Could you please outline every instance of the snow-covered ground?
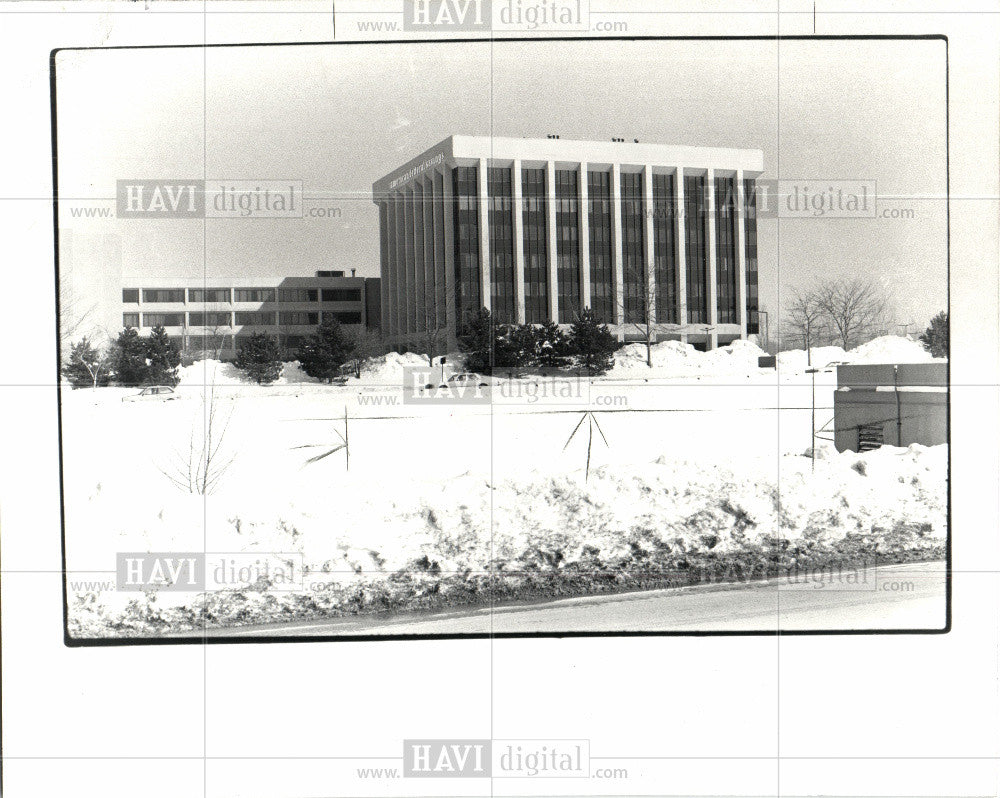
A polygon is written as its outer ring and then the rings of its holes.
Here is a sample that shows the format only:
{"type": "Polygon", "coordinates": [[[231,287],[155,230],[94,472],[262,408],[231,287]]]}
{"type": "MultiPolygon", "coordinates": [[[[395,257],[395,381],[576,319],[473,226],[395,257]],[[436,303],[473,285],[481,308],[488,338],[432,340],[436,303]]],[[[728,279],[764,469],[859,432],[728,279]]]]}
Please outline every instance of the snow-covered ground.
{"type": "MultiPolygon", "coordinates": [[[[408,401],[401,388],[404,367],[427,365],[423,356],[390,354],[369,364],[362,376],[341,387],[318,384],[289,363],[277,385],[260,387],[242,382],[231,365],[207,361],[182,369],[179,402],[122,403],[128,389],[63,391],[67,559],[72,581],[106,578],[119,551],[291,552],[309,569],[298,590],[264,590],[210,597],[209,622],[234,623],[481,599],[485,574],[502,567],[507,575],[489,588],[514,597],[526,591],[605,589],[580,574],[612,571],[624,587],[636,572],[776,556],[782,565],[817,564],[840,552],[846,557],[919,557],[940,552],[946,533],[947,447],[886,448],[863,455],[837,452],[820,440],[815,463],[809,458],[812,379],[804,373],[805,353],[781,353],[778,371],[757,368],[758,347],[741,341],[709,354],[668,342],[654,347],[654,369],[645,366],[645,346],[630,345],[618,353],[615,370],[600,378],[498,380],[487,404],[422,405],[408,401]],[[227,464],[207,498],[176,487],[191,452],[201,454],[210,394],[214,394],[216,462],[227,464]],[[336,449],[346,432],[350,464],[343,449],[310,464],[308,459],[336,449]]],[[[71,623],[79,634],[114,634],[116,619],[131,618],[119,632],[153,633],[157,612],[168,611],[170,624],[182,625],[202,599],[185,593],[144,594],[71,588],[71,623]]],[[[886,337],[846,354],[838,349],[813,350],[814,367],[833,362],[916,362],[928,359],[916,342],[886,337]]],[[[816,374],[817,427],[832,419],[833,369],[816,374]]]]}
{"type": "MultiPolygon", "coordinates": [[[[652,370],[647,365],[647,353],[645,344],[637,343],[629,344],[617,352],[615,367],[609,376],[626,377],[672,376],[706,374],[743,374],[757,369],[758,357],[768,354],[751,341],[738,340],[727,346],[705,353],[697,351],[689,345],[674,340],[652,345],[652,370]]],[[[899,336],[882,336],[849,351],[836,346],[813,347],[810,352],[812,368],[822,368],[832,363],[871,364],[886,363],[914,363],[931,362],[933,358],[918,341],[899,336]]],[[[789,350],[777,354],[778,371],[787,373],[805,372],[809,359],[805,350],[789,350]]]]}

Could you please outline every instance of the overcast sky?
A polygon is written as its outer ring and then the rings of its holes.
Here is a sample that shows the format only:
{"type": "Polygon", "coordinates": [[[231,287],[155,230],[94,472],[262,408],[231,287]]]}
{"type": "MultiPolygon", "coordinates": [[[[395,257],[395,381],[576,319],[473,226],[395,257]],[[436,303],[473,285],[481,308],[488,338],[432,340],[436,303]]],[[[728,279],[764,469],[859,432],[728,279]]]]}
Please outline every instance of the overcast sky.
{"type": "Polygon", "coordinates": [[[878,278],[895,290],[898,321],[921,324],[946,304],[945,62],[943,41],[770,41],[509,42],[298,46],[63,52],[58,58],[59,192],[66,201],[60,223],[73,237],[72,269],[75,288],[117,281],[105,252],[90,243],[109,233],[119,236],[123,276],[186,276],[196,280],[243,275],[308,275],[319,269],[357,269],[362,276],[378,275],[377,211],[370,198],[372,182],[450,134],[541,137],[555,132],[565,139],[637,138],[644,142],[761,149],[767,178],[876,180],[885,208],[913,208],[914,219],[761,219],[759,256],[761,305],[777,316],[779,296],[833,274],[878,278]],[[308,206],[340,207],[341,218],[326,219],[164,221],[71,218],[66,210],[80,198],[103,198],[111,208],[118,178],[202,178],[221,179],[294,179],[303,181],[308,206]]]}

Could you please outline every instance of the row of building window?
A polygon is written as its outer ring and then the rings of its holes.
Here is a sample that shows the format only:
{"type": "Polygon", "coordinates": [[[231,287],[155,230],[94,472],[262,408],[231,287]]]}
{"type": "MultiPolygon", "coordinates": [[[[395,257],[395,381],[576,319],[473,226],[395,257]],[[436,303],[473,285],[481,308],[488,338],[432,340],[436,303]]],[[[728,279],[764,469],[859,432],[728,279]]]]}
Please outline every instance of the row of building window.
{"type": "Polygon", "coordinates": [[[639,173],[620,173],[622,246],[622,274],[624,285],[624,323],[642,324],[653,320],[649,318],[651,299],[648,287],[648,276],[646,272],[643,233],[644,228],[643,175],[639,173]]]}
{"type": "Polygon", "coordinates": [[[559,323],[571,323],[576,320],[581,303],[578,196],[576,173],[569,170],[555,170],[555,184],[556,262],[558,295],[559,323]]]}
{"type": "Polygon", "coordinates": [[[744,180],[745,249],[747,329],[748,334],[759,334],[758,279],[757,221],[756,185],[753,179],[744,180]]]}
{"type": "Polygon", "coordinates": [[[588,207],[591,307],[595,315],[603,321],[610,322],[616,318],[615,307],[614,272],[612,248],[611,174],[603,171],[589,171],[588,176],[588,207]]]}
{"type": "MultiPolygon", "coordinates": [[[[284,289],[262,288],[230,288],[182,289],[141,289],[142,303],[184,303],[186,295],[188,303],[219,303],[246,302],[250,303],[285,302],[361,302],[361,289],[327,289],[299,288],[284,289]]],[[[140,289],[122,289],[122,301],[126,304],[138,304],[140,299],[140,289]]]]}
{"type": "Polygon", "coordinates": [[[489,168],[487,173],[488,189],[488,217],[490,250],[491,306],[494,320],[498,323],[512,323],[516,321],[515,274],[513,211],[513,194],[511,170],[506,168],[489,168]]]}
{"type": "MultiPolygon", "coordinates": [[[[718,211],[715,215],[718,323],[738,323],[737,199],[735,178],[716,178],[712,186],[705,176],[684,176],[684,239],[687,319],[678,318],[678,246],[676,226],[678,179],[674,174],[653,174],[653,209],[646,211],[644,173],[621,172],[619,189],[622,236],[623,315],[626,323],[643,323],[655,304],[655,323],[709,323],[708,202],[714,198],[718,211]],[[645,228],[647,212],[652,224],[653,297],[649,298],[645,228]]],[[[524,267],[525,321],[538,324],[549,320],[549,291],[558,290],[559,322],[572,323],[581,305],[580,247],[589,248],[591,306],[598,317],[609,322],[617,317],[613,246],[612,171],[587,171],[588,242],[579,241],[578,173],[573,170],[555,170],[556,262],[557,288],[550,287],[547,170],[541,167],[521,169],[521,226],[524,267]]],[[[380,208],[384,228],[383,262],[395,262],[396,287],[387,286],[394,311],[390,332],[426,330],[443,315],[443,286],[436,285],[439,247],[443,245],[443,175],[434,176],[433,190],[418,186],[380,208]],[[407,282],[413,287],[415,302],[407,301],[407,282]]],[[[450,174],[453,199],[455,298],[459,321],[467,319],[482,306],[483,277],[480,260],[480,176],[477,166],[457,166],[450,174]]],[[[516,316],[516,288],[513,186],[510,168],[489,167],[486,174],[486,219],[488,227],[491,308],[497,322],[513,321],[516,316]]],[[[757,251],[755,180],[744,180],[746,303],[748,323],[754,325],[757,314],[757,251]]]]}
{"type": "Polygon", "coordinates": [[[674,221],[675,193],[675,176],[671,174],[666,175],[654,174],[652,190],[654,207],[652,222],[653,226],[653,263],[655,287],[655,310],[657,323],[676,324],[678,317],[677,301],[678,295],[678,282],[676,237],[674,221]]]}
{"type": "Polygon", "coordinates": [[[546,170],[542,168],[524,168],[521,177],[523,201],[522,207],[523,255],[524,264],[525,320],[529,323],[544,323],[549,317],[548,278],[547,192],[545,182],[546,170]]]}
{"type": "Polygon", "coordinates": [[[735,324],[739,322],[737,305],[738,287],[737,262],[737,229],[736,225],[737,211],[736,183],[734,178],[723,177],[715,179],[716,270],[717,322],[723,324],[735,324]]]}
{"type": "Polygon", "coordinates": [[[362,324],[362,313],[354,311],[292,312],[256,311],[237,311],[233,314],[226,312],[154,313],[123,313],[123,327],[185,327],[278,326],[308,326],[317,325],[330,319],[334,319],[342,324],[362,324]]]}
{"type": "MultiPolygon", "coordinates": [[[[246,332],[239,334],[188,334],[181,336],[181,342],[183,349],[195,353],[199,352],[208,354],[237,349],[250,337],[246,332]]],[[[304,344],[308,337],[303,335],[278,334],[278,344],[288,350],[293,350],[304,344]]]]}
{"type": "Polygon", "coordinates": [[[454,223],[456,234],[454,238],[455,254],[455,303],[460,323],[466,322],[482,308],[479,253],[478,188],[478,170],[476,166],[460,167],[453,169],[454,223]]]}

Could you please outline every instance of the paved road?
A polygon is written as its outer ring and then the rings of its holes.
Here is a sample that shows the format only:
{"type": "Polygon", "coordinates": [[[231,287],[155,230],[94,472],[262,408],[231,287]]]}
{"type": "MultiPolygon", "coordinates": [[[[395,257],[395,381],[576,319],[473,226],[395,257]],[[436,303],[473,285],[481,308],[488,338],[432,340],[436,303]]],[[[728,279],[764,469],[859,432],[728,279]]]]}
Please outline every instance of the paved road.
{"type": "Polygon", "coordinates": [[[793,584],[783,580],[770,580],[735,586],[710,585],[578,598],[535,603],[457,611],[309,621],[210,631],[211,636],[272,636],[391,635],[591,632],[614,631],[768,631],[781,630],[814,630],[941,629],[945,622],[945,562],[884,566],[831,580],[826,576],[820,586],[815,581],[793,584]]]}

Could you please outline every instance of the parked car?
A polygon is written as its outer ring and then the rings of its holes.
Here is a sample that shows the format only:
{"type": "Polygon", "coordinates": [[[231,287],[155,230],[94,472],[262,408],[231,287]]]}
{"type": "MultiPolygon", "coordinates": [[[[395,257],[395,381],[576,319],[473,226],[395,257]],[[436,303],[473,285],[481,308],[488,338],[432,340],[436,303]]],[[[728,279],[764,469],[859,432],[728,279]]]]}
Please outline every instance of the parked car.
{"type": "Polygon", "coordinates": [[[174,400],[180,398],[179,394],[172,388],[168,386],[152,386],[141,389],[140,393],[127,396],[122,399],[123,402],[147,401],[165,401],[174,400]]]}
{"type": "Polygon", "coordinates": [[[450,376],[447,381],[449,387],[465,387],[475,385],[479,387],[487,387],[486,377],[473,373],[458,373],[450,376]]]}

